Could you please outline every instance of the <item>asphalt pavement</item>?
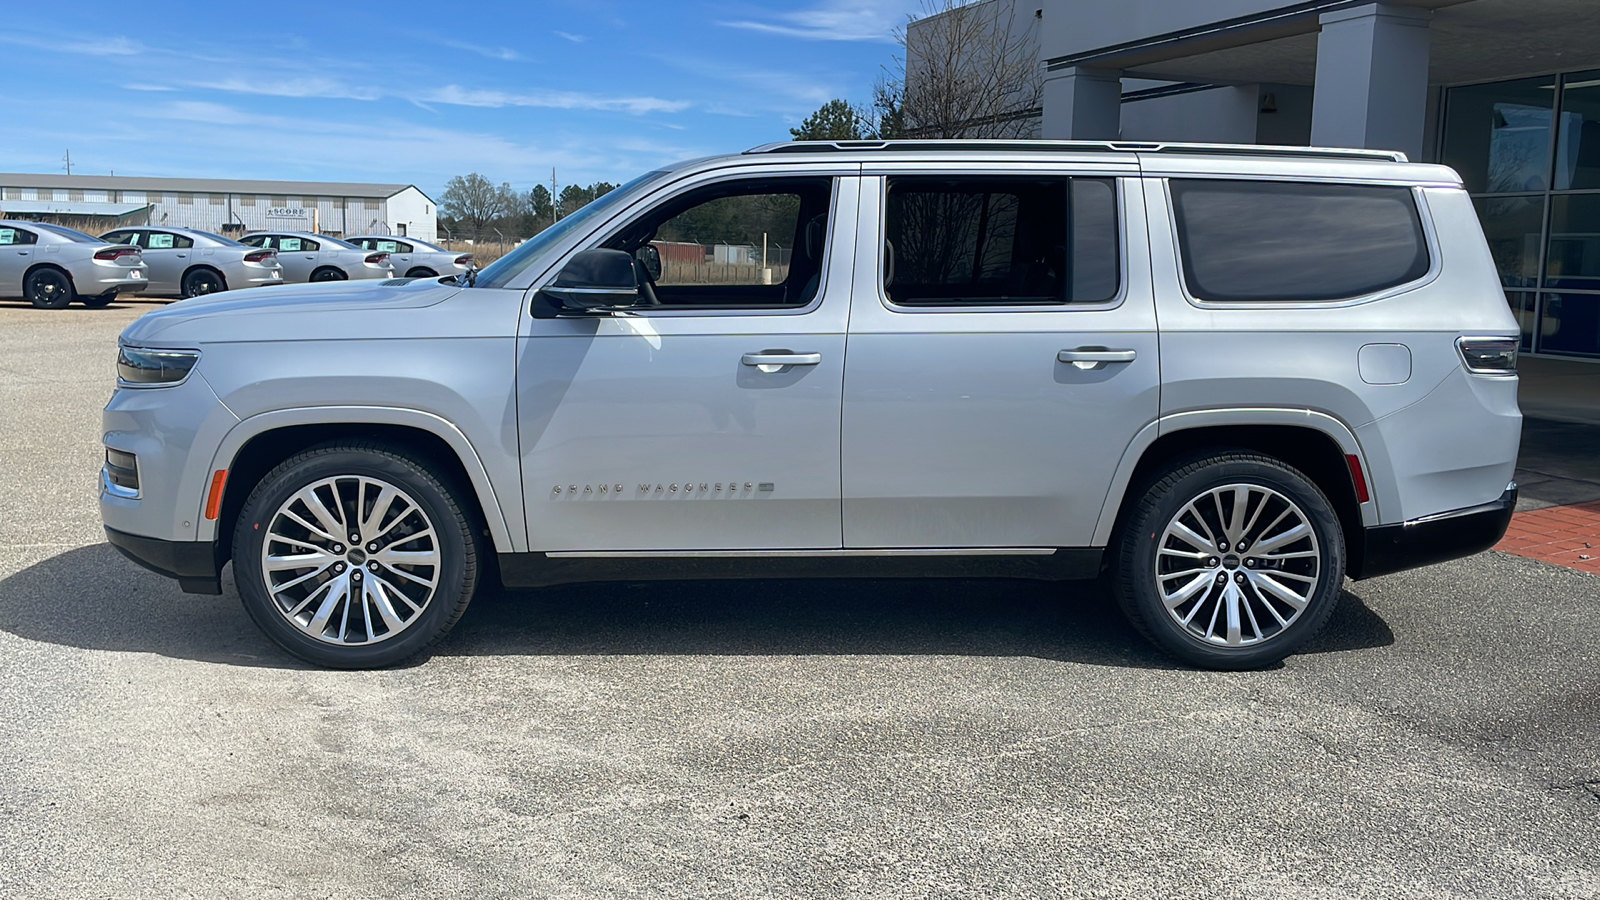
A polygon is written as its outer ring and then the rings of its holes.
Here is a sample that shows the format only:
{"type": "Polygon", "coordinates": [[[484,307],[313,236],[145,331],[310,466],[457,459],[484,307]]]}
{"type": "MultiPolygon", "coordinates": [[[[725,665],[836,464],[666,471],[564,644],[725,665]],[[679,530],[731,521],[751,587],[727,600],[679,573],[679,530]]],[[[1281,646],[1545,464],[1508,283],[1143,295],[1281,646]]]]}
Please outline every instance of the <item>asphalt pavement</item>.
{"type": "Polygon", "coordinates": [[[1234,674],[1184,670],[1146,647],[1093,587],[1000,581],[792,581],[578,586],[482,598],[431,658],[398,670],[353,673],[312,670],[273,648],[248,621],[229,582],[222,597],[193,596],[121,559],[102,541],[95,504],[99,409],[110,392],[116,332],[153,304],[137,301],[99,311],[0,305],[0,897],[180,897],[1600,897],[1600,577],[1497,553],[1348,586],[1329,628],[1307,651],[1268,671],[1234,674]]]}

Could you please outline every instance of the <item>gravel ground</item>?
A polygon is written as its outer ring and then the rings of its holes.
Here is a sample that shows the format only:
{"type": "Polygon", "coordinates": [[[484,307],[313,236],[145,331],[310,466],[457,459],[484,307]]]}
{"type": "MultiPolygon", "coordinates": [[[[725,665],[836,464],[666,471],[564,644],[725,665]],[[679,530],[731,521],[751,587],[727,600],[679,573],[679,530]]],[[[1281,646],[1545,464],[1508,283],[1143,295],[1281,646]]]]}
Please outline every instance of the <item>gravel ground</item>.
{"type": "Polygon", "coordinates": [[[582,586],[483,598],[432,658],[402,670],[356,673],[311,670],[274,649],[249,623],[230,584],[222,597],[187,596],[102,544],[94,498],[100,408],[110,391],[115,334],[153,304],[139,301],[103,310],[42,311],[0,302],[0,793],[0,895],[20,897],[1132,897],[1600,897],[1600,579],[1498,553],[1349,586],[1329,630],[1308,651],[1267,672],[1228,675],[1178,669],[1142,644],[1093,588],[996,581],[761,582],[582,586]]]}

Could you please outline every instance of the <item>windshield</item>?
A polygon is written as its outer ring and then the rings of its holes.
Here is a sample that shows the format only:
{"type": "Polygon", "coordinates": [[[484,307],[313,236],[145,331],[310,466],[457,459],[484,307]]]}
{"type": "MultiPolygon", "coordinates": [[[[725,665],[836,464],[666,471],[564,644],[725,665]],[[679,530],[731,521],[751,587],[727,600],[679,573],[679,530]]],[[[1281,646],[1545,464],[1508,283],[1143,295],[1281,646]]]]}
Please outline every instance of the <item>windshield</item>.
{"type": "Polygon", "coordinates": [[[481,270],[473,283],[475,287],[498,288],[506,287],[511,281],[544,258],[548,249],[559,243],[563,238],[618,202],[633,195],[638,187],[665,174],[666,169],[647,173],[594,200],[523,243],[509,254],[481,270]]]}
{"type": "Polygon", "coordinates": [[[87,243],[104,243],[101,239],[73,229],[58,225],[42,223],[30,223],[32,227],[50,232],[74,242],[87,243]]]}

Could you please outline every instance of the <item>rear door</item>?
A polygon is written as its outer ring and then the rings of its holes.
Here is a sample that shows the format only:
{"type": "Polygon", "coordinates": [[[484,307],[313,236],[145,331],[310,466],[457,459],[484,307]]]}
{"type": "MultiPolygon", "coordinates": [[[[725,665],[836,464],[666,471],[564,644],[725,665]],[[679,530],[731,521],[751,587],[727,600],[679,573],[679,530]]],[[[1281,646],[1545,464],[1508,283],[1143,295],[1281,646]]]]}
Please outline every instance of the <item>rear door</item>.
{"type": "Polygon", "coordinates": [[[314,269],[319,265],[318,243],[298,236],[279,235],[275,241],[278,252],[278,260],[283,269],[284,280],[298,283],[308,282],[314,269]]]}
{"type": "Polygon", "coordinates": [[[1158,417],[1160,375],[1143,208],[1131,158],[1107,154],[1055,169],[1037,162],[951,169],[869,166],[862,193],[863,219],[872,244],[859,253],[852,307],[842,423],[843,532],[846,548],[1052,548],[1089,546],[1117,464],[1137,433],[1158,417]]]}
{"type": "Polygon", "coordinates": [[[37,236],[29,230],[10,225],[0,226],[0,296],[22,296],[24,279],[28,268],[33,264],[37,236]]]}
{"type": "Polygon", "coordinates": [[[149,290],[153,293],[180,293],[182,274],[188,267],[194,241],[186,236],[157,230],[141,230],[139,234],[142,255],[149,268],[149,290]]]}

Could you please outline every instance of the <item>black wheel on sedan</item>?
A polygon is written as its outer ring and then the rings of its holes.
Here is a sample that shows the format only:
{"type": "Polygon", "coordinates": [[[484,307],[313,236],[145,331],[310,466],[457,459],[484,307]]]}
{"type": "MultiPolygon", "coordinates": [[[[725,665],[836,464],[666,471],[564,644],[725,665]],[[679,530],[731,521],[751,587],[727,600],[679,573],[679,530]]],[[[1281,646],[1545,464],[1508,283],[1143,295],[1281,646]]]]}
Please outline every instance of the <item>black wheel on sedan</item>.
{"type": "Polygon", "coordinates": [[[465,611],[476,589],[480,570],[470,505],[421,461],[400,448],[365,441],[324,445],[296,454],[269,472],[251,492],[238,519],[233,540],[235,579],[245,608],[260,628],[288,652],[318,665],[354,670],[394,665],[420,653],[446,634],[465,611]]]}
{"type": "Polygon", "coordinates": [[[194,269],[184,275],[181,285],[181,294],[183,298],[188,298],[210,294],[227,290],[226,284],[220,274],[210,269],[194,269]]]}
{"type": "Polygon", "coordinates": [[[24,284],[24,294],[34,307],[44,309],[61,309],[67,306],[76,296],[72,280],[63,270],[47,267],[41,267],[28,274],[24,284]]]}
{"type": "Polygon", "coordinates": [[[1325,625],[1336,604],[1345,573],[1345,541],[1338,517],[1325,495],[1305,475],[1275,459],[1247,452],[1221,452],[1176,465],[1154,481],[1130,512],[1116,552],[1116,597],[1133,625],[1160,648],[1185,662],[1212,669],[1240,670],[1269,666],[1290,655],[1325,625]]]}
{"type": "Polygon", "coordinates": [[[311,282],[326,282],[347,280],[348,276],[345,272],[337,268],[329,267],[320,268],[313,272],[310,278],[311,282]]]}

